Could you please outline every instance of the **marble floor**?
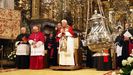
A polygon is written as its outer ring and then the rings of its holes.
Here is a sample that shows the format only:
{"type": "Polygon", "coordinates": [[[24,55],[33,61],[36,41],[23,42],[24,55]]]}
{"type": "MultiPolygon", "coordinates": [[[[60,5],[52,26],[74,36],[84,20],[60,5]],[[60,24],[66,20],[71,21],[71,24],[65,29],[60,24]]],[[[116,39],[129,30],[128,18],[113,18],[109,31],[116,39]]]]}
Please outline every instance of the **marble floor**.
{"type": "Polygon", "coordinates": [[[83,69],[71,71],[62,71],[58,70],[54,71],[56,70],[47,69],[37,70],[23,69],[9,69],[9,71],[3,71],[5,70],[1,71],[3,70],[0,71],[0,75],[105,75],[103,74],[110,72],[108,71],[98,71],[95,69],[83,69]]]}

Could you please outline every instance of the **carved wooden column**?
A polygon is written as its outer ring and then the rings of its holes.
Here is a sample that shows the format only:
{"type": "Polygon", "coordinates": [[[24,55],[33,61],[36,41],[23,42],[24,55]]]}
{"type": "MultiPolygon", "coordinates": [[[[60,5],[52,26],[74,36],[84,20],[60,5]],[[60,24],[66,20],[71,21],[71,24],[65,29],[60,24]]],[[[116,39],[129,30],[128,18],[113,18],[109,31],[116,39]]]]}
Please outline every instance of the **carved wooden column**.
{"type": "Polygon", "coordinates": [[[30,19],[39,19],[40,17],[40,0],[32,0],[32,18],[30,19]]]}

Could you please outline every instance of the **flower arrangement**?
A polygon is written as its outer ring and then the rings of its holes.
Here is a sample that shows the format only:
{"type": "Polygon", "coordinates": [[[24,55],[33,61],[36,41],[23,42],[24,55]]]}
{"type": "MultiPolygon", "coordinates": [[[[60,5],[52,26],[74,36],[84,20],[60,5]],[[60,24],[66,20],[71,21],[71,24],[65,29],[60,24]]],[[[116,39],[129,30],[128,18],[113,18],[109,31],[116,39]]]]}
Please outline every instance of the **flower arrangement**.
{"type": "Polygon", "coordinates": [[[122,62],[122,66],[124,66],[119,70],[121,71],[119,71],[121,75],[129,75],[133,75],[133,70],[132,71],[133,67],[133,57],[128,57],[127,60],[123,60],[122,62]],[[132,74],[131,74],[131,73],[132,73],[132,74]]]}
{"type": "Polygon", "coordinates": [[[16,51],[15,50],[13,51],[8,55],[8,59],[12,61],[14,61],[16,58],[16,51]]]}

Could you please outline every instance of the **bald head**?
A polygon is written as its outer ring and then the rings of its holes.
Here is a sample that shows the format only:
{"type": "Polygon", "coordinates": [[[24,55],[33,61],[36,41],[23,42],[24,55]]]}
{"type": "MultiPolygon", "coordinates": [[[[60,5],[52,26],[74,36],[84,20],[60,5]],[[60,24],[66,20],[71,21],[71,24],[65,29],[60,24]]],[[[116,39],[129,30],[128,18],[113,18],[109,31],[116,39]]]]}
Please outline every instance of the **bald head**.
{"type": "Polygon", "coordinates": [[[26,27],[22,27],[21,29],[21,33],[24,34],[26,33],[26,27]]]}
{"type": "Polygon", "coordinates": [[[33,32],[39,32],[39,26],[35,26],[37,25],[33,26],[33,32]]]}

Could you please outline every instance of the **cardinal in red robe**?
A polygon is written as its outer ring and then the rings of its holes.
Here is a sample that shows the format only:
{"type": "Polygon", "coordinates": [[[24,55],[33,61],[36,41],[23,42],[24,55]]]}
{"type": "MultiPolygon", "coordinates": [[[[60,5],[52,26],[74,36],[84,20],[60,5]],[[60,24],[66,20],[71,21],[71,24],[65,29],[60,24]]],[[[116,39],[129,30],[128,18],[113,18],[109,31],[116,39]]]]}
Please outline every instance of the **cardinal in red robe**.
{"type": "Polygon", "coordinates": [[[45,64],[44,60],[45,61],[44,57],[46,52],[44,48],[44,44],[45,40],[44,34],[41,32],[40,31],[38,26],[33,26],[33,32],[29,37],[29,42],[31,46],[30,62],[30,69],[42,69],[45,67],[44,62],[45,64]]]}

